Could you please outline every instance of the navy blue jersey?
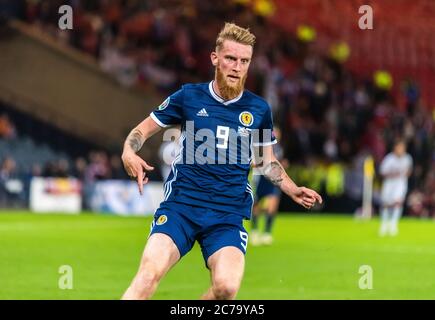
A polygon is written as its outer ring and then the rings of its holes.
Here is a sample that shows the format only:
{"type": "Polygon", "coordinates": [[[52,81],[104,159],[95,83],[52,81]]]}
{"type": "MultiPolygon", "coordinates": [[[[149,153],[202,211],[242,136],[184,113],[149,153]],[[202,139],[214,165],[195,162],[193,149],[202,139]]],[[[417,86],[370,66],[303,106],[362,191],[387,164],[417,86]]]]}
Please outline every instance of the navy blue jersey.
{"type": "Polygon", "coordinates": [[[252,155],[252,146],[262,146],[275,144],[276,140],[272,133],[273,125],[270,107],[264,99],[246,90],[237,97],[231,100],[225,101],[214,92],[212,82],[197,84],[186,84],[178,91],[170,96],[154,111],[150,115],[155,122],[162,127],[174,125],[181,125],[182,134],[180,139],[181,147],[180,153],[173,162],[171,171],[165,183],[164,188],[165,201],[182,203],[199,207],[210,208],[250,218],[253,200],[252,189],[248,182],[248,176],[252,155]]]}

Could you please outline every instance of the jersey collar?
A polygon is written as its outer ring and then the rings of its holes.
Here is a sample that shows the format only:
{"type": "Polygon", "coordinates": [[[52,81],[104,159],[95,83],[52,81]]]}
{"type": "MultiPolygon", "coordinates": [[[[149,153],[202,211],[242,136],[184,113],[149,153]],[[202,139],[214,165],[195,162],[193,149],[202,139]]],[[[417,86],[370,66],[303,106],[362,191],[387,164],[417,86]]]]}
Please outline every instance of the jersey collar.
{"type": "Polygon", "coordinates": [[[236,97],[230,100],[225,101],[222,97],[221,97],[214,91],[213,84],[214,80],[212,80],[209,84],[209,91],[213,98],[219,102],[225,105],[229,105],[229,104],[237,102],[242,97],[243,93],[243,91],[236,97]]]}

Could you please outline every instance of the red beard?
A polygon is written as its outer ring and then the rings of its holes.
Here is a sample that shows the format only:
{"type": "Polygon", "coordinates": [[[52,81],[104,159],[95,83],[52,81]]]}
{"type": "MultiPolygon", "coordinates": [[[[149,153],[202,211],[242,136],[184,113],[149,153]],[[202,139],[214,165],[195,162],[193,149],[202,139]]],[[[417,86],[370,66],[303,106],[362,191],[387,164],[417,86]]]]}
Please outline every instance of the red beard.
{"type": "Polygon", "coordinates": [[[236,85],[229,85],[226,80],[224,75],[220,70],[219,65],[218,65],[215,70],[215,77],[216,81],[221,97],[225,100],[230,100],[235,98],[240,95],[241,92],[243,91],[247,76],[247,74],[242,78],[240,79],[236,85]]]}

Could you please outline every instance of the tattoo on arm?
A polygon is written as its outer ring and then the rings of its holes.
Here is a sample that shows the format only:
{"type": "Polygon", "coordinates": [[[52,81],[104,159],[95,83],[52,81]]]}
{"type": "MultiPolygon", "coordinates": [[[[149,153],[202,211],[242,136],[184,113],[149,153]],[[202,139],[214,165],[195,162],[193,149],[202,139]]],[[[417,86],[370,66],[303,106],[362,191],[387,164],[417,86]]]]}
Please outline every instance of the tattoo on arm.
{"type": "Polygon", "coordinates": [[[136,152],[138,152],[140,150],[142,146],[145,141],[145,139],[143,135],[140,130],[136,129],[135,129],[131,131],[126,140],[126,143],[136,152]]]}
{"type": "Polygon", "coordinates": [[[285,173],[284,169],[278,161],[273,161],[266,166],[264,170],[264,173],[267,179],[268,178],[275,186],[280,186],[283,180],[283,176],[285,173]]]}

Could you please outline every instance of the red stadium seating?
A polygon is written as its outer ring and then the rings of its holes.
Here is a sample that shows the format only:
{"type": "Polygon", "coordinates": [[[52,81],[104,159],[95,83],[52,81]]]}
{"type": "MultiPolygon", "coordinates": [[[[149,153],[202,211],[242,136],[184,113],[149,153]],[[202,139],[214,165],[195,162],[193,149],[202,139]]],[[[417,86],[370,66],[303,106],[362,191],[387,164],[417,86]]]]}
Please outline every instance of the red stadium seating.
{"type": "Polygon", "coordinates": [[[273,23],[291,32],[295,31],[298,25],[305,24],[313,26],[316,30],[317,36],[316,45],[325,51],[333,43],[339,40],[347,41],[351,49],[351,55],[348,64],[350,68],[358,73],[366,75],[378,69],[386,69],[392,74],[395,82],[394,93],[400,89],[400,83],[408,77],[412,77],[419,82],[422,89],[422,98],[430,108],[435,108],[435,94],[430,89],[435,84],[435,1],[427,0],[417,0],[413,1],[401,0],[385,0],[376,2],[356,0],[352,1],[338,0],[275,0],[277,8],[273,23]],[[372,6],[374,14],[374,32],[370,30],[359,30],[358,25],[358,8],[366,3],[372,6]]]}

